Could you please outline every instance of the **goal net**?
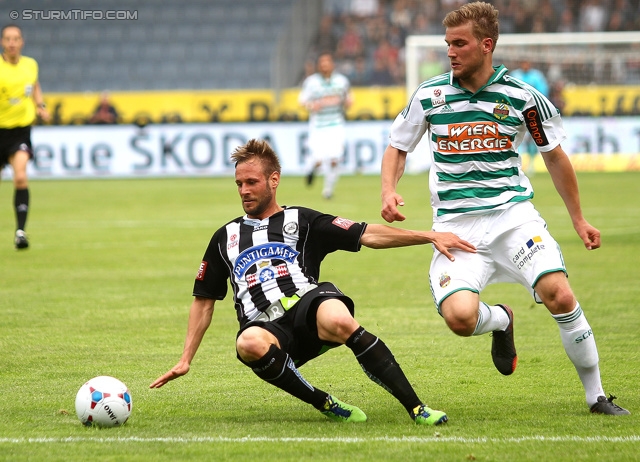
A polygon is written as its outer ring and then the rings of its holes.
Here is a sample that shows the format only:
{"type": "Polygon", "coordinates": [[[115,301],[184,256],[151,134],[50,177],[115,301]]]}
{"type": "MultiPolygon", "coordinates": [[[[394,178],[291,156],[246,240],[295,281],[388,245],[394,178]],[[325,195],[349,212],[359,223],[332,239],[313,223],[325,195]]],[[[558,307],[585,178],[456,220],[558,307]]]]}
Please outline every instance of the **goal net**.
{"type": "MultiPolygon", "coordinates": [[[[510,71],[518,68],[524,60],[530,61],[532,67],[543,72],[550,84],[559,82],[565,85],[597,85],[601,86],[622,85],[640,85],[640,32],[604,32],[598,33],[511,34],[504,34],[499,37],[493,59],[494,65],[504,64],[510,71]]],[[[406,42],[406,81],[408,94],[414,91],[421,82],[432,76],[449,70],[449,61],[447,57],[447,46],[442,35],[436,36],[408,36],[406,42]]]]}

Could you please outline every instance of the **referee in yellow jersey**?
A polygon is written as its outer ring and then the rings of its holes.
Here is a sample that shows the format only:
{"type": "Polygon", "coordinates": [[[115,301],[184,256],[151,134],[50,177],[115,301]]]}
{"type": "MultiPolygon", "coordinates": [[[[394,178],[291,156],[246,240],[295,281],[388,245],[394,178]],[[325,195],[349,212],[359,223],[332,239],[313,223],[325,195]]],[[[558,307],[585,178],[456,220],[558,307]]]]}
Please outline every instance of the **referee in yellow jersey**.
{"type": "Polygon", "coordinates": [[[29,195],[27,173],[27,163],[33,156],[30,133],[37,114],[45,121],[49,120],[38,79],[38,64],[34,59],[21,55],[24,43],[21,29],[16,25],[11,24],[3,27],[1,33],[2,59],[0,63],[0,171],[7,163],[13,168],[14,194],[14,203],[16,214],[16,222],[15,245],[16,249],[26,249],[29,245],[25,232],[29,203],[29,195]]]}

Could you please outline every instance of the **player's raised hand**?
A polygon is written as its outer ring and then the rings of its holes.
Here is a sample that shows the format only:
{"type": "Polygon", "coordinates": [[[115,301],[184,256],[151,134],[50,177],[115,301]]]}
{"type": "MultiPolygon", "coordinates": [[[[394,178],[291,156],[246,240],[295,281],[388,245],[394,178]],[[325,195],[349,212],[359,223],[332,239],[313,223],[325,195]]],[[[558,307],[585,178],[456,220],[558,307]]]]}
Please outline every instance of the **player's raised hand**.
{"type": "Polygon", "coordinates": [[[149,388],[159,388],[161,387],[170,381],[180,377],[184,375],[189,372],[190,368],[190,364],[183,362],[178,362],[173,368],[150,384],[149,388]]]}

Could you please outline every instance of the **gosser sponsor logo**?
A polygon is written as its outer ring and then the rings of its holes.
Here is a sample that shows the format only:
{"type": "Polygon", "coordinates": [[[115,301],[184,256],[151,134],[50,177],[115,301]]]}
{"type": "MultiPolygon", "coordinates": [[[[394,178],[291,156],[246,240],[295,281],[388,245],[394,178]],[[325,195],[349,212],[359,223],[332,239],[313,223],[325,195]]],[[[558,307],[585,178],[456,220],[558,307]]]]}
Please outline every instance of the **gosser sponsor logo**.
{"type": "Polygon", "coordinates": [[[208,263],[206,261],[202,261],[199,267],[196,277],[196,279],[201,281],[204,280],[205,275],[207,266],[208,263]]]}
{"type": "Polygon", "coordinates": [[[355,222],[352,221],[348,219],[340,217],[337,217],[333,220],[332,224],[333,224],[346,230],[348,230],[355,222]]]}
{"type": "Polygon", "coordinates": [[[488,150],[495,151],[502,151],[512,149],[512,143],[508,136],[500,134],[498,124],[494,122],[479,122],[476,123],[450,124],[448,137],[439,137],[437,140],[438,151],[444,153],[458,153],[462,152],[466,153],[483,152],[488,150]]]}

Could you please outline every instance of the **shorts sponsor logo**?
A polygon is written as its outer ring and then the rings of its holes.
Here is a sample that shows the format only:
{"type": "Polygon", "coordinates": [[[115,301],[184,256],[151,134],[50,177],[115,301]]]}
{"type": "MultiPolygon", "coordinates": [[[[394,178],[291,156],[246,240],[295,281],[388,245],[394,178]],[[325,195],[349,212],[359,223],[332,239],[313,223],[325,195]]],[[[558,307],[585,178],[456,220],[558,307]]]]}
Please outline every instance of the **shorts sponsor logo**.
{"type": "Polygon", "coordinates": [[[202,261],[200,265],[197,273],[196,280],[203,281],[205,276],[206,270],[208,264],[206,261],[202,261]]]}
{"type": "Polygon", "coordinates": [[[438,151],[445,154],[448,153],[457,154],[464,153],[478,153],[490,151],[496,152],[512,150],[512,144],[509,137],[500,133],[499,126],[496,122],[478,122],[476,123],[470,123],[450,124],[448,127],[448,136],[438,137],[436,141],[438,151]]]}
{"type": "Polygon", "coordinates": [[[439,280],[439,284],[441,288],[443,288],[447,287],[450,283],[451,281],[451,277],[446,273],[442,273],[440,276],[439,280]]]}
{"type": "Polygon", "coordinates": [[[546,249],[541,236],[534,236],[526,242],[525,246],[521,247],[512,258],[513,263],[515,264],[518,269],[522,269],[527,263],[530,263],[538,251],[546,249]]]}
{"type": "Polygon", "coordinates": [[[337,217],[333,220],[332,224],[336,225],[337,226],[346,230],[348,230],[355,222],[352,221],[344,218],[338,217],[337,217]]]}

